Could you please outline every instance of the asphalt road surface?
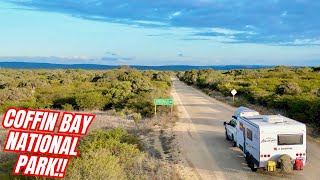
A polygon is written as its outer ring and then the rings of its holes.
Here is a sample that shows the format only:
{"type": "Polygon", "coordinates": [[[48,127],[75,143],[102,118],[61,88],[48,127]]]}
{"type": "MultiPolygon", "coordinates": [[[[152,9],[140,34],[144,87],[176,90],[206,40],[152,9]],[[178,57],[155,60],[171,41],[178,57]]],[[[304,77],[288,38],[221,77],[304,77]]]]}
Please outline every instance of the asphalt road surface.
{"type": "Polygon", "coordinates": [[[237,148],[232,146],[230,142],[225,140],[225,132],[223,124],[224,121],[229,121],[236,108],[218,101],[208,96],[200,91],[185,84],[174,78],[173,81],[172,95],[180,113],[180,120],[174,128],[180,149],[182,158],[185,161],[183,165],[191,168],[194,174],[190,179],[250,179],[320,179],[320,144],[309,138],[307,144],[307,165],[303,171],[296,171],[291,175],[285,175],[259,170],[259,172],[253,172],[248,168],[241,151],[237,148]]]}

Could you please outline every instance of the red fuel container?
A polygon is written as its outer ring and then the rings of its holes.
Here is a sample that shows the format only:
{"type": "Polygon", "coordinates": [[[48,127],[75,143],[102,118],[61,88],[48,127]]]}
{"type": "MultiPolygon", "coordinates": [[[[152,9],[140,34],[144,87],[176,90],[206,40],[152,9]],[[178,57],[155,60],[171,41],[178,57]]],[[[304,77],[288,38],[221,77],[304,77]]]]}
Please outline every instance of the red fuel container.
{"type": "Polygon", "coordinates": [[[303,160],[301,159],[296,159],[295,161],[294,170],[303,170],[303,160]]]}

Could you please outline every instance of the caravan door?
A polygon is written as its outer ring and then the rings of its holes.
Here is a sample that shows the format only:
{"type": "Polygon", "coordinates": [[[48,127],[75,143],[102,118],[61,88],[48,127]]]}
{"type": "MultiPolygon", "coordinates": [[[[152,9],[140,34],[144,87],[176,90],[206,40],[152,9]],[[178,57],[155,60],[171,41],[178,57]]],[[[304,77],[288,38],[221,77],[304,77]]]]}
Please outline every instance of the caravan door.
{"type": "Polygon", "coordinates": [[[245,148],[245,128],[242,122],[240,121],[239,120],[237,131],[237,145],[243,152],[244,154],[245,152],[244,153],[245,148]]]}

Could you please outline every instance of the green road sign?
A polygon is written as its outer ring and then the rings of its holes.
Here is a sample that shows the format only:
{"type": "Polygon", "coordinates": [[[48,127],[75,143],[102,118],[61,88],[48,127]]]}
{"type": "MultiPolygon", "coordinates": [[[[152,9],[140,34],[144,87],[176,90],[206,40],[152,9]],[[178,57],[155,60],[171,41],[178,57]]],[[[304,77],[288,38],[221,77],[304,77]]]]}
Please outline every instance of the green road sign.
{"type": "Polygon", "coordinates": [[[173,99],[154,99],[154,104],[157,105],[173,105],[174,102],[173,99]]]}

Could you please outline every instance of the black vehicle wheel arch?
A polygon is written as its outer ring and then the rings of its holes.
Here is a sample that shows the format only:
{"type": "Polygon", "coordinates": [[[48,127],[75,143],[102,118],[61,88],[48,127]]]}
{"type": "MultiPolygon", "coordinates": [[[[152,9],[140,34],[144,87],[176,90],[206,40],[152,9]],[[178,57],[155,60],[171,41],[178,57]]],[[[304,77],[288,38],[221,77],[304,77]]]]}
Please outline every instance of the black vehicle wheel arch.
{"type": "Polygon", "coordinates": [[[237,144],[236,143],[234,140],[234,136],[232,134],[232,146],[235,147],[236,147],[237,144]]]}
{"type": "Polygon", "coordinates": [[[230,139],[227,133],[227,131],[225,132],[226,140],[229,141],[230,141],[230,139]]]}

